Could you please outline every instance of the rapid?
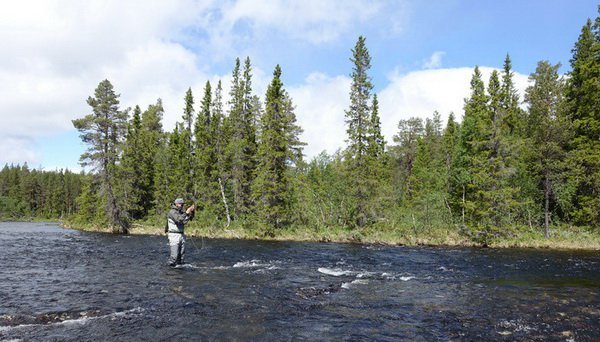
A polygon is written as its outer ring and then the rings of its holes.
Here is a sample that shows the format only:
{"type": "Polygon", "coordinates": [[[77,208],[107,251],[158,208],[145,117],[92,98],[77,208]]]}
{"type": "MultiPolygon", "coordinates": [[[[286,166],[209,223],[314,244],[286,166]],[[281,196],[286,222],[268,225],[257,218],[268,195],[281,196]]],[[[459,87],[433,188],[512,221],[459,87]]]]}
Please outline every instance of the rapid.
{"type": "Polygon", "coordinates": [[[0,222],[0,341],[35,341],[60,340],[89,341],[142,340],[149,341],[182,340],[251,341],[326,340],[429,341],[518,340],[541,341],[600,341],[600,252],[506,249],[404,247],[323,243],[275,242],[189,238],[186,247],[186,266],[179,268],[167,267],[167,239],[163,236],[125,236],[83,232],[60,228],[56,223],[24,223],[0,222]]]}

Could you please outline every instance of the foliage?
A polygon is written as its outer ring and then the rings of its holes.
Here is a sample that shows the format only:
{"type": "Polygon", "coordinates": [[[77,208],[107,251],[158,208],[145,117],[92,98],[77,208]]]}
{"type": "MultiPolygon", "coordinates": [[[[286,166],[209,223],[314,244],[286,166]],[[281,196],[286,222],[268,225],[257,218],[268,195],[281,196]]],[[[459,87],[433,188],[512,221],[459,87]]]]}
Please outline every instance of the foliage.
{"type": "Polygon", "coordinates": [[[80,158],[82,166],[90,166],[96,171],[97,179],[102,195],[106,198],[105,207],[110,227],[114,230],[126,234],[128,227],[126,212],[123,208],[122,198],[118,197],[117,187],[121,184],[117,184],[117,163],[120,157],[122,143],[126,134],[128,111],[119,111],[119,96],[114,91],[112,84],[107,80],[102,80],[94,92],[94,97],[89,97],[87,102],[92,108],[92,113],[78,119],[73,120],[73,125],[80,133],[81,140],[88,145],[88,149],[80,158]]]}
{"type": "Polygon", "coordinates": [[[0,172],[0,219],[25,220],[34,218],[45,219],[54,219],[66,217],[78,211],[76,200],[81,191],[82,185],[86,176],[82,174],[75,174],[68,170],[45,171],[31,170],[26,164],[22,165],[5,165],[0,172]]]}
{"type": "Polygon", "coordinates": [[[287,224],[292,211],[291,204],[293,193],[291,174],[293,167],[298,164],[301,153],[302,143],[298,140],[301,129],[297,126],[292,103],[284,88],[281,79],[281,67],[276,65],[273,75],[273,79],[268,88],[266,96],[265,112],[261,118],[259,143],[257,157],[258,164],[257,169],[257,176],[253,185],[253,191],[256,201],[257,213],[266,226],[266,235],[275,236],[275,231],[280,229],[287,224]]]}
{"type": "Polygon", "coordinates": [[[66,172],[48,173],[8,165],[0,174],[0,214],[4,217],[53,217],[70,214],[73,222],[112,226],[132,220],[161,226],[167,208],[177,196],[198,201],[199,209],[190,229],[215,236],[272,237],[302,236],[320,240],[385,241],[414,244],[432,243],[493,245],[499,243],[520,244],[523,236],[539,241],[598,230],[600,223],[600,18],[585,24],[573,50],[572,69],[566,78],[559,77],[558,66],[542,60],[530,77],[523,107],[515,86],[511,59],[507,54],[502,67],[492,72],[486,84],[479,68],[475,66],[460,120],[451,112],[444,127],[438,111],[428,118],[408,117],[398,121],[397,132],[388,146],[382,135],[379,102],[370,77],[371,59],[364,37],[360,36],[351,52],[351,86],[345,118],[347,138],[345,147],[331,155],[323,152],[309,161],[303,161],[302,129],[296,121],[293,100],[283,87],[281,68],[277,65],[263,101],[252,92],[252,67],[249,58],[235,60],[228,103],[223,103],[221,80],[215,88],[207,81],[197,109],[191,88],[183,96],[183,115],[172,131],[163,133],[161,100],[144,111],[135,106],[131,120],[127,120],[127,111],[118,110],[118,97],[107,80],[102,81],[88,102],[94,113],[73,122],[88,148],[81,161],[93,167],[91,175],[76,175],[66,172]]]}
{"type": "Polygon", "coordinates": [[[600,227],[600,65],[600,16],[598,16],[593,25],[590,19],[584,26],[573,50],[573,57],[570,62],[572,69],[569,75],[566,91],[567,112],[572,125],[574,135],[569,142],[567,157],[568,169],[568,183],[574,187],[573,200],[573,206],[570,213],[575,223],[600,227]]]}

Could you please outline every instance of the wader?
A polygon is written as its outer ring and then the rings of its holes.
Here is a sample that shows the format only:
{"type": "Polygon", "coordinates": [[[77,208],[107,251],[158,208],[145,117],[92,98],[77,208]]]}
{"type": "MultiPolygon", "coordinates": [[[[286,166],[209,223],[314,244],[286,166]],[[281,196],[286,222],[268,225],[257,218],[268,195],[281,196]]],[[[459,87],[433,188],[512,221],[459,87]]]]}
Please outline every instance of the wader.
{"type": "Polygon", "coordinates": [[[184,263],[185,251],[185,245],[184,226],[190,220],[190,216],[183,211],[183,209],[173,205],[168,213],[166,229],[169,242],[170,256],[168,262],[170,266],[180,265],[184,263]]]}
{"type": "Polygon", "coordinates": [[[180,265],[184,263],[185,251],[185,237],[183,233],[173,233],[169,232],[168,236],[170,251],[170,256],[168,261],[170,266],[175,266],[179,264],[180,265]]]}

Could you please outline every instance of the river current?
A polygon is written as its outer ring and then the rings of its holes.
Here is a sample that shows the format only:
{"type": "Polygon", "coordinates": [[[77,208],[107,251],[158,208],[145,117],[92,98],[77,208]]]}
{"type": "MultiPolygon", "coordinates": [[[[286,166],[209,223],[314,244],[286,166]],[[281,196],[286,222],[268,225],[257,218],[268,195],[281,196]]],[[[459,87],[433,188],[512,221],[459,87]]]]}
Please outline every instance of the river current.
{"type": "Polygon", "coordinates": [[[187,239],[186,266],[174,269],[167,266],[168,249],[166,236],[124,236],[83,232],[59,228],[55,223],[6,223],[0,223],[0,341],[141,341],[187,340],[226,341],[324,341],[596,341],[600,340],[600,252],[591,252],[503,249],[400,247],[322,243],[276,242],[201,239],[187,239]]]}

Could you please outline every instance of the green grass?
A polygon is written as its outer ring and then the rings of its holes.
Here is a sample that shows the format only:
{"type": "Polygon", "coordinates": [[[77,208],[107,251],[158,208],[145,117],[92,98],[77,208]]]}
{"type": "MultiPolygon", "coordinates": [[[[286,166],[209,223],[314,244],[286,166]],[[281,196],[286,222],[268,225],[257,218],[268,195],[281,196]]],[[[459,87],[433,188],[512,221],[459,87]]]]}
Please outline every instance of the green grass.
{"type": "MultiPolygon", "coordinates": [[[[306,241],[394,245],[417,246],[480,246],[467,236],[459,232],[458,228],[450,226],[424,228],[387,222],[382,222],[368,227],[351,229],[337,226],[327,227],[316,227],[294,226],[279,230],[275,236],[271,237],[265,235],[265,229],[255,221],[234,222],[231,226],[225,227],[220,221],[192,221],[186,227],[186,235],[191,236],[201,236],[209,238],[240,239],[252,239],[286,241],[306,241]]],[[[554,226],[550,238],[545,238],[540,228],[516,227],[508,237],[501,237],[491,240],[488,246],[494,248],[536,248],[569,249],[600,250],[600,231],[595,229],[567,226],[554,226]]],[[[134,222],[130,229],[130,234],[145,235],[164,235],[164,224],[162,219],[156,218],[141,222],[134,222]]],[[[65,226],[86,231],[111,232],[111,230],[101,225],[64,223],[65,226]]]]}

